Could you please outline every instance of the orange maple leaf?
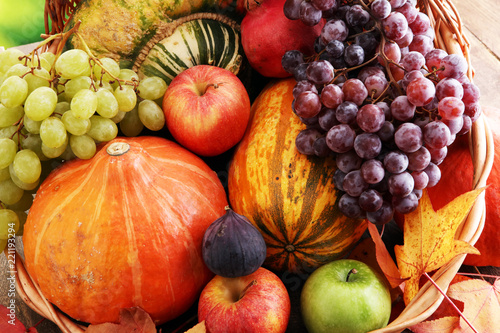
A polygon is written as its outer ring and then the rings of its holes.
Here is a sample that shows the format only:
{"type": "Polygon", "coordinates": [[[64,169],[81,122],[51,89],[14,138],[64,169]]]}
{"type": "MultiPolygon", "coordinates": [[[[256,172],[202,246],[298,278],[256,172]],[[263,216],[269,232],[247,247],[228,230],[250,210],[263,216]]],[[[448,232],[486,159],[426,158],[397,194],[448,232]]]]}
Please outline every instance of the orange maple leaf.
{"type": "Polygon", "coordinates": [[[368,227],[369,233],[374,243],[375,249],[375,254],[376,260],[381,270],[387,279],[390,284],[392,288],[396,288],[400,286],[405,280],[405,279],[400,278],[400,273],[397,267],[387,249],[375,225],[369,222],[368,227]]]}
{"type": "Polygon", "coordinates": [[[404,227],[404,245],[395,245],[395,251],[396,259],[402,278],[409,278],[405,283],[404,298],[405,304],[408,304],[419,291],[419,282],[422,275],[435,270],[450,262],[456,255],[467,253],[479,254],[478,250],[466,242],[455,239],[455,233],[469,212],[478,196],[484,189],[480,188],[460,195],[451,202],[437,211],[433,209],[427,193],[425,189],[417,209],[405,216],[404,227]]]}

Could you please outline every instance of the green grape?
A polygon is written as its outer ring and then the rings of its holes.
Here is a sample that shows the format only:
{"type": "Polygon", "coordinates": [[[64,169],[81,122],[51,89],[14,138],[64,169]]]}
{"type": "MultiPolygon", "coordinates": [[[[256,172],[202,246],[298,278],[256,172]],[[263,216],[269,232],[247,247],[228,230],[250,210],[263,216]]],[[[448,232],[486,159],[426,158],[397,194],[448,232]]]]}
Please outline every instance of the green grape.
{"type": "Polygon", "coordinates": [[[62,146],[55,148],[51,148],[47,146],[42,142],[41,149],[44,155],[49,158],[51,159],[56,158],[62,155],[66,149],[68,143],[68,139],[66,139],[62,146]]]}
{"type": "Polygon", "coordinates": [[[126,112],[121,111],[117,111],[119,112],[115,115],[117,116],[112,117],[111,120],[117,124],[122,121],[126,114],[126,112]]]}
{"type": "MultiPolygon", "coordinates": [[[[67,145],[65,150],[63,153],[59,158],[63,161],[68,161],[73,159],[77,157],[76,156],[73,152],[71,147],[69,143],[68,145],[67,145]]],[[[69,142],[70,144],[71,142],[71,138],[72,136],[70,134],[69,142]]]]}
{"type": "Polygon", "coordinates": [[[50,73],[45,69],[44,68],[40,69],[34,69],[32,73],[27,74],[24,78],[27,81],[29,89],[28,90],[28,94],[29,94],[39,87],[50,87],[50,83],[51,79],[50,73]]]}
{"type": "Polygon", "coordinates": [[[115,79],[112,77],[118,77],[120,73],[120,67],[118,63],[110,57],[105,57],[98,60],[102,63],[102,67],[96,63],[93,68],[94,75],[96,81],[100,81],[102,77],[102,81],[107,82],[115,79]],[[102,76],[103,69],[107,72],[102,76]]]}
{"type": "Polygon", "coordinates": [[[19,226],[17,232],[14,234],[17,236],[22,236],[24,232],[24,226],[27,220],[27,213],[24,211],[14,210],[19,219],[19,226]]]}
{"type": "Polygon", "coordinates": [[[119,109],[120,111],[127,112],[131,111],[136,105],[137,103],[137,97],[136,93],[132,87],[128,86],[121,86],[123,87],[119,87],[114,90],[114,95],[118,103],[119,109]]]}
{"type": "Polygon", "coordinates": [[[21,63],[19,63],[9,68],[9,70],[5,73],[6,77],[17,76],[21,77],[25,75],[26,73],[30,72],[30,68],[21,63]]]}
{"type": "Polygon", "coordinates": [[[43,153],[41,148],[42,142],[42,141],[39,134],[35,134],[29,133],[28,134],[22,141],[22,148],[31,150],[36,153],[40,160],[44,161],[48,160],[48,156],[47,158],[43,153]]]}
{"type": "Polygon", "coordinates": [[[103,89],[110,91],[112,94],[114,91],[114,89],[112,85],[108,82],[101,82],[99,81],[94,83],[95,87],[97,87],[98,90],[103,89]]]}
{"type": "Polygon", "coordinates": [[[10,177],[9,167],[4,167],[6,168],[0,169],[0,182],[11,178],[10,177]]]}
{"type": "Polygon", "coordinates": [[[18,49],[12,48],[10,48],[2,52],[0,52],[0,72],[7,72],[8,69],[14,65],[22,62],[21,58],[26,55],[25,54],[24,52],[18,49]]]}
{"type": "Polygon", "coordinates": [[[3,252],[7,246],[8,242],[8,240],[6,239],[0,239],[0,251],[2,251],[3,252]]]}
{"type": "Polygon", "coordinates": [[[94,114],[97,108],[98,101],[97,96],[95,92],[87,89],[84,89],[77,92],[71,101],[70,104],[71,111],[76,118],[88,119],[94,114]]]}
{"type": "Polygon", "coordinates": [[[23,124],[25,129],[30,133],[35,134],[39,134],[40,127],[41,123],[41,121],[35,121],[31,119],[25,114],[23,120],[23,124]]]}
{"type": "Polygon", "coordinates": [[[95,115],[90,118],[91,126],[87,134],[95,140],[99,142],[106,142],[111,140],[116,137],[118,132],[118,128],[116,124],[110,119],[95,115]]]}
{"type": "Polygon", "coordinates": [[[19,142],[19,136],[20,136],[18,132],[18,127],[14,125],[11,126],[0,128],[0,138],[8,138],[12,139],[15,143],[17,146],[19,142]]]}
{"type": "Polygon", "coordinates": [[[32,60],[28,61],[28,67],[40,69],[42,69],[42,68],[49,72],[51,70],[52,64],[46,58],[39,56],[35,56],[32,60]]]}
{"type": "Polygon", "coordinates": [[[12,164],[13,169],[19,180],[25,183],[33,183],[38,180],[41,174],[41,164],[40,160],[34,151],[27,149],[19,150],[16,155],[12,164]]]}
{"type": "Polygon", "coordinates": [[[131,111],[126,113],[124,117],[119,124],[120,124],[120,129],[123,133],[125,136],[134,137],[140,134],[144,127],[138,115],[138,109],[137,107],[132,110],[131,111]]]}
{"type": "Polygon", "coordinates": [[[11,179],[16,185],[17,186],[25,191],[30,191],[35,189],[39,184],[39,178],[35,181],[31,183],[26,183],[20,180],[18,176],[16,174],[14,170],[13,164],[9,165],[9,170],[11,179]]]}
{"type": "Polygon", "coordinates": [[[20,223],[18,215],[12,210],[8,209],[0,209],[0,239],[6,240],[7,239],[13,237],[20,227],[20,223]]]}
{"type": "Polygon", "coordinates": [[[17,107],[23,104],[28,95],[28,82],[20,77],[18,76],[13,76],[8,78],[4,81],[0,87],[0,101],[4,106],[8,108],[12,108],[17,107]]]}
{"type": "Polygon", "coordinates": [[[64,113],[61,119],[65,127],[68,132],[74,135],[82,135],[86,133],[90,129],[91,123],[90,119],[86,119],[76,118],[72,112],[68,112],[64,113]]]}
{"type": "Polygon", "coordinates": [[[53,88],[56,92],[58,96],[58,102],[66,101],[68,102],[71,100],[66,97],[65,88],[66,90],[65,84],[70,81],[70,80],[59,78],[58,80],[53,82],[53,88]]]}
{"type": "Polygon", "coordinates": [[[0,182],[0,201],[7,205],[12,205],[18,202],[22,197],[24,193],[24,190],[20,188],[13,182],[11,178],[8,179],[0,182]]]}
{"type": "MultiPolygon", "coordinates": [[[[130,69],[126,68],[122,68],[120,71],[120,73],[118,76],[119,79],[127,81],[131,81],[131,82],[135,81],[139,82],[139,78],[138,74],[134,71],[130,69]]],[[[112,84],[113,89],[116,89],[121,84],[117,81],[114,81],[112,84]]]]}
{"type": "MultiPolygon", "coordinates": [[[[56,57],[54,53],[50,52],[46,51],[48,52],[41,53],[39,57],[47,61],[47,63],[49,63],[51,67],[48,69],[47,68],[45,68],[50,71],[51,68],[54,64],[56,59],[56,57]]],[[[43,68],[43,65],[42,66],[43,68]]]]}
{"type": "Polygon", "coordinates": [[[79,136],[72,135],[69,140],[70,142],[71,149],[75,156],[81,159],[88,159],[92,158],[95,154],[96,150],[96,144],[93,138],[92,138],[86,134],[79,136]]]}
{"type": "Polygon", "coordinates": [[[78,49],[72,49],[62,53],[55,62],[55,69],[58,74],[62,77],[68,79],[72,79],[79,76],[89,76],[91,69],[89,59],[90,61],[89,55],[85,51],[78,49]]]}
{"type": "Polygon", "coordinates": [[[100,88],[96,93],[98,98],[97,113],[101,116],[105,118],[112,118],[116,116],[119,110],[118,107],[118,103],[113,93],[105,88],[100,88]]]}
{"type": "Polygon", "coordinates": [[[62,117],[66,112],[70,110],[70,103],[69,103],[65,101],[61,101],[56,104],[56,107],[54,111],[54,115],[60,117],[62,117]]]}
{"type": "Polygon", "coordinates": [[[165,116],[163,111],[154,101],[146,99],[140,102],[138,106],[138,115],[141,121],[145,127],[153,131],[157,131],[162,129],[165,124],[165,116]]]}
{"type": "Polygon", "coordinates": [[[33,194],[26,190],[23,194],[22,198],[16,203],[12,205],[8,205],[7,208],[12,210],[15,211],[26,211],[31,208],[34,198],[33,194]]]}
{"type": "Polygon", "coordinates": [[[58,99],[56,92],[52,89],[48,87],[39,87],[29,94],[25,102],[24,109],[26,115],[31,119],[37,121],[41,121],[45,119],[51,115],[55,110],[58,99]]]}
{"type": "Polygon", "coordinates": [[[17,152],[17,145],[12,139],[6,138],[0,138],[0,169],[6,168],[7,167],[13,162],[17,152]]]}
{"type": "Polygon", "coordinates": [[[154,77],[147,77],[141,80],[138,86],[138,94],[141,98],[146,99],[155,100],[161,98],[165,93],[167,89],[167,85],[164,80],[159,77],[152,76],[154,77]]]}
{"type": "Polygon", "coordinates": [[[6,107],[2,104],[0,104],[0,127],[6,127],[11,126],[17,123],[23,118],[24,114],[24,109],[21,105],[14,107],[6,107]]]}
{"type": "Polygon", "coordinates": [[[59,118],[55,117],[50,117],[43,120],[41,124],[40,131],[40,135],[42,142],[47,146],[51,148],[57,148],[63,145],[67,139],[67,131],[63,123],[59,118]]]}
{"type": "Polygon", "coordinates": [[[92,79],[90,77],[86,76],[80,76],[69,80],[65,83],[65,87],[64,92],[65,92],[66,100],[69,102],[75,95],[78,91],[82,90],[86,90],[90,89],[92,83],[92,79]]]}

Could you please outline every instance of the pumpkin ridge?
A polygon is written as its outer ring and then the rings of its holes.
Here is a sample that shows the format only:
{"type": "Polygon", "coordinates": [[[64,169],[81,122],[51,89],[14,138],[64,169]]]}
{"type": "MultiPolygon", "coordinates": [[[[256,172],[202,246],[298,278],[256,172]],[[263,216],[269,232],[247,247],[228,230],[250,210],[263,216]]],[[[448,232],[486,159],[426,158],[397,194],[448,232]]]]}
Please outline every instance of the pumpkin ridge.
{"type": "MultiPolygon", "coordinates": [[[[283,174],[283,164],[282,162],[285,145],[275,145],[275,150],[271,152],[270,167],[268,173],[267,179],[273,179],[276,175],[280,175],[281,181],[279,182],[273,182],[269,187],[270,196],[276,201],[273,207],[274,215],[273,213],[274,221],[284,221],[284,216],[283,212],[284,208],[284,203],[283,186],[290,187],[291,184],[283,174]],[[284,179],[286,180],[286,185],[284,179]]],[[[279,114],[277,121],[277,125],[274,129],[273,137],[276,137],[275,141],[279,141],[283,142],[286,136],[287,131],[283,129],[290,128],[290,117],[283,117],[283,114],[279,114]]],[[[290,244],[289,234],[288,234],[286,225],[283,223],[274,223],[279,230],[284,239],[283,242],[285,246],[290,244]]],[[[281,102],[282,104],[285,93],[280,95],[281,102]]]]}
{"type": "MultiPolygon", "coordinates": [[[[325,187],[324,177],[322,173],[324,167],[320,167],[318,163],[315,163],[314,159],[308,156],[308,158],[313,160],[310,169],[305,177],[307,180],[303,190],[302,206],[300,211],[300,215],[296,221],[297,231],[294,243],[298,243],[304,230],[309,230],[307,238],[315,238],[323,232],[320,228],[313,228],[317,225],[311,220],[314,215],[314,211],[317,207],[316,206],[318,198],[316,198],[319,186],[325,187]],[[313,229],[317,229],[316,232],[310,232],[315,230],[313,229]]],[[[325,210],[323,210],[321,214],[325,214],[325,210]]]]}
{"type": "MultiPolygon", "coordinates": [[[[131,190],[123,172],[124,169],[122,168],[115,170],[116,176],[120,179],[119,184],[123,185],[127,184],[127,189],[126,193],[121,193],[125,204],[121,206],[125,215],[124,223],[127,233],[128,239],[127,244],[129,250],[127,260],[132,276],[133,298],[134,302],[138,302],[138,304],[142,304],[141,290],[142,266],[139,257],[139,252],[136,245],[137,241],[133,224],[134,220],[133,215],[130,209],[133,200],[130,200],[129,196],[132,195],[131,190]],[[132,253],[133,258],[129,257],[132,253]]],[[[135,195],[138,192],[134,186],[131,186],[135,195]]],[[[111,163],[107,164],[111,166],[111,163]]]]}
{"type": "MultiPolygon", "coordinates": [[[[85,174],[83,181],[79,182],[78,190],[74,191],[72,195],[64,197],[63,200],[57,203],[60,207],[64,207],[80,194],[82,189],[85,188],[85,184],[92,178],[90,172],[85,174]]],[[[41,237],[38,237],[34,246],[35,249],[33,262],[36,264],[40,253],[39,249],[40,249],[42,243],[43,237],[47,233],[51,223],[42,225],[42,230],[39,231],[41,237]]],[[[65,177],[61,177],[57,174],[53,174],[52,176],[48,175],[54,181],[51,184],[55,183],[55,186],[48,186],[48,188],[44,187],[44,191],[51,191],[58,190],[60,184],[65,184],[64,179],[65,177]]],[[[51,221],[54,221],[60,210],[52,210],[50,214],[46,217],[51,221]]],[[[73,161],[67,162],[69,163],[73,161]]]]}

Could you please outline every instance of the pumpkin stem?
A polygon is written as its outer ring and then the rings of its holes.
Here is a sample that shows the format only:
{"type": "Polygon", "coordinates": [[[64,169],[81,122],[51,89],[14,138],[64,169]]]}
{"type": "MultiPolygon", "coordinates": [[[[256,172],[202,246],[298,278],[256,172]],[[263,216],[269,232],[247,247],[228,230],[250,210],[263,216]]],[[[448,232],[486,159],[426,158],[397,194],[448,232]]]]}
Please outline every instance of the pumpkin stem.
{"type": "Polygon", "coordinates": [[[359,272],[354,268],[352,269],[348,272],[346,279],[346,282],[349,282],[349,277],[352,275],[350,274],[355,274],[359,272]]]}
{"type": "Polygon", "coordinates": [[[109,155],[114,156],[119,156],[124,154],[128,152],[130,148],[130,146],[128,143],[124,142],[113,142],[107,147],[106,151],[109,155]]]}

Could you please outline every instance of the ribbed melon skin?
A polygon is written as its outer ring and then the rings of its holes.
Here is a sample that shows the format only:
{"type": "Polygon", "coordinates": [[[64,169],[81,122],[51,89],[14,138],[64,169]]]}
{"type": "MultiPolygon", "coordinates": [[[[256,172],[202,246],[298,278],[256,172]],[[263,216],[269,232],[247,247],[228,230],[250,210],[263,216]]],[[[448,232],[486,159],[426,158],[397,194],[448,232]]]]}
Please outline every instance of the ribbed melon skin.
{"type": "Polygon", "coordinates": [[[238,31],[226,23],[211,19],[194,19],[183,23],[177,27],[173,33],[156,44],[149,52],[147,56],[140,66],[138,70],[139,77],[150,76],[157,76],[161,78],[168,84],[181,72],[188,68],[198,65],[210,65],[220,67],[228,70],[237,75],[244,55],[240,43],[240,35],[238,31]]]}
{"type": "Polygon", "coordinates": [[[263,234],[267,247],[267,255],[264,266],[276,271],[287,271],[295,273],[308,272],[326,263],[343,257],[361,237],[367,227],[366,221],[347,218],[338,209],[339,192],[334,188],[333,177],[336,168],[334,159],[313,157],[300,154],[295,148],[295,137],[305,126],[292,111],[292,91],[296,81],[292,78],[274,81],[267,85],[252,105],[252,117],[244,137],[238,146],[230,163],[228,183],[229,199],[233,210],[247,217],[263,234]]]}

